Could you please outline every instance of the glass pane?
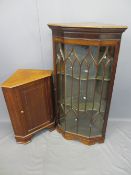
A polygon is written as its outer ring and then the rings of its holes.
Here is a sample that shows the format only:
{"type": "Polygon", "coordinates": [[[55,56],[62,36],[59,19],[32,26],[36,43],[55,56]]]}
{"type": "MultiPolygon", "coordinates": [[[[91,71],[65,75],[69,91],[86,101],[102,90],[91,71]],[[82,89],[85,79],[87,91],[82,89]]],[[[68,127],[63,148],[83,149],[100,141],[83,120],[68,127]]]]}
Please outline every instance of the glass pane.
{"type": "Polygon", "coordinates": [[[107,98],[107,95],[111,77],[111,72],[114,54],[114,47],[110,46],[101,46],[103,47],[95,46],[86,46],[62,44],[59,43],[57,46],[57,74],[58,82],[57,80],[58,89],[57,87],[58,93],[58,103],[59,109],[60,125],[64,130],[89,137],[102,136],[103,120],[105,114],[107,98]]]}
{"type": "Polygon", "coordinates": [[[58,106],[57,112],[59,116],[57,117],[62,118],[64,117],[64,91],[63,91],[65,87],[64,86],[65,83],[63,82],[65,81],[64,78],[65,73],[64,66],[64,60],[63,49],[63,45],[59,44],[58,45],[56,49],[57,51],[56,62],[57,78],[57,92],[58,90],[57,95],[57,108],[58,106]]]}

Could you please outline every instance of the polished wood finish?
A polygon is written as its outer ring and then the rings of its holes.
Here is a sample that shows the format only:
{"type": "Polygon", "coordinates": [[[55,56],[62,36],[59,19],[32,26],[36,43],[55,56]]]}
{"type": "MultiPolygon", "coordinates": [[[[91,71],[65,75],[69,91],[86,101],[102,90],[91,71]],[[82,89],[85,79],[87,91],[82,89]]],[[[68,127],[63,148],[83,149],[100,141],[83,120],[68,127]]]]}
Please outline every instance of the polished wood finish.
{"type": "Polygon", "coordinates": [[[57,128],[58,131],[67,139],[76,139],[86,144],[90,145],[96,143],[103,143],[104,141],[107,123],[110,106],[111,99],[112,95],[115,76],[116,69],[117,65],[119,51],[121,38],[122,34],[127,28],[127,26],[106,25],[100,24],[94,24],[96,23],[91,24],[87,23],[89,24],[48,24],[52,31],[53,51],[54,74],[54,83],[55,103],[55,117],[57,128]],[[58,96],[57,87],[57,80],[56,59],[56,45],[57,43],[70,44],[86,45],[101,46],[114,46],[115,50],[113,66],[111,74],[111,80],[109,85],[107,101],[106,110],[104,118],[104,123],[101,137],[88,138],[77,134],[68,132],[63,130],[59,125],[59,113],[57,103],[58,96]]]}
{"type": "Polygon", "coordinates": [[[11,76],[5,81],[0,85],[3,87],[12,88],[18,86],[26,84],[32,82],[36,80],[39,80],[44,78],[49,77],[52,75],[52,71],[50,70],[42,70],[26,69],[20,69],[18,70],[11,76]]]}
{"type": "Polygon", "coordinates": [[[92,22],[89,22],[85,23],[56,23],[52,24],[54,23],[48,24],[48,26],[53,27],[58,27],[65,28],[63,27],[70,28],[101,28],[99,29],[104,28],[112,28],[110,29],[115,28],[122,28],[126,29],[129,27],[121,25],[110,24],[100,23],[92,22]]]}
{"type": "Polygon", "coordinates": [[[105,139],[103,136],[98,137],[90,138],[85,137],[79,134],[75,134],[70,132],[65,131],[61,128],[58,126],[57,129],[58,132],[62,134],[65,139],[70,140],[77,140],[83,143],[88,145],[92,145],[96,143],[103,143],[105,139]]]}
{"type": "Polygon", "coordinates": [[[70,39],[79,39],[84,41],[85,40],[100,40],[98,41],[106,40],[121,39],[121,35],[127,28],[127,26],[120,26],[110,27],[113,25],[105,25],[105,27],[101,27],[101,23],[98,28],[96,25],[92,26],[84,25],[82,24],[78,25],[78,23],[76,28],[76,24],[69,25],[65,24],[66,25],[60,24],[48,24],[48,26],[52,29],[53,39],[55,39],[57,37],[61,37],[65,39],[69,38],[70,39]]]}
{"type": "Polygon", "coordinates": [[[22,69],[24,70],[19,70],[14,73],[9,79],[2,84],[2,88],[7,105],[14,131],[15,135],[16,141],[20,143],[26,143],[30,141],[33,134],[42,129],[46,128],[50,128],[54,127],[53,111],[52,106],[52,76],[51,78],[52,71],[34,70],[28,70],[22,69]]]}
{"type": "Polygon", "coordinates": [[[94,40],[96,41],[91,40],[87,40],[75,39],[64,38],[60,37],[62,38],[58,37],[55,37],[54,40],[55,43],[71,44],[75,44],[74,43],[78,45],[85,45],[100,46],[113,46],[114,44],[114,46],[119,43],[119,40],[103,40],[105,41],[101,40],[94,40]]]}

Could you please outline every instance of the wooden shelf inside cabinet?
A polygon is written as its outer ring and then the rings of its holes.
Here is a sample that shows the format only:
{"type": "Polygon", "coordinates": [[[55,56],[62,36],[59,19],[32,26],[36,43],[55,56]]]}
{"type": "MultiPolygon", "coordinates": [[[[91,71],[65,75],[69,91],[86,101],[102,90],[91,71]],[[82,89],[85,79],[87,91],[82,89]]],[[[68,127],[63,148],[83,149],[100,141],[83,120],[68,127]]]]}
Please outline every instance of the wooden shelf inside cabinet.
{"type": "Polygon", "coordinates": [[[75,139],[89,145],[97,143],[103,143],[105,136],[108,117],[115,76],[116,69],[122,33],[127,29],[127,26],[107,24],[91,23],[68,23],[62,24],[57,23],[55,24],[47,24],[52,31],[53,49],[54,73],[55,99],[55,117],[57,125],[57,130],[67,139],[75,139]]]}
{"type": "Polygon", "coordinates": [[[16,141],[20,143],[26,143],[30,141],[32,136],[37,132],[45,128],[54,128],[53,108],[52,101],[52,71],[50,70],[39,70],[25,69],[21,69],[19,70],[18,70],[1,85],[3,91],[10,117],[13,127],[15,135],[16,141]]]}
{"type": "MultiPolygon", "coordinates": [[[[57,76],[67,76],[74,79],[79,80],[80,78],[80,82],[82,80],[83,81],[87,81],[87,78],[83,76],[79,77],[80,76],[73,76],[72,78],[72,75],[65,73],[67,74],[61,73],[57,73],[57,76]]],[[[103,78],[102,76],[97,76],[95,77],[92,76],[88,77],[88,80],[95,80],[106,81],[110,81],[110,78],[106,77],[103,78]]]]}

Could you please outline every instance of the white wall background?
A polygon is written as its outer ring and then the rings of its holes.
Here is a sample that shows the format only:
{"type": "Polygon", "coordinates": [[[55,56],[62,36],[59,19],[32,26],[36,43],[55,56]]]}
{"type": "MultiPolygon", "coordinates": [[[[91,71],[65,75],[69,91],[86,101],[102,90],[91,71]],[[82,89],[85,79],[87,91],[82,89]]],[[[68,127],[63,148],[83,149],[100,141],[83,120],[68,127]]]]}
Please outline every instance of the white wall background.
{"type": "MultiPolygon", "coordinates": [[[[131,55],[131,0],[0,0],[0,84],[17,69],[22,68],[28,68],[41,69],[52,68],[52,53],[51,30],[48,28],[47,23],[56,22],[100,22],[118,24],[128,25],[129,28],[123,35],[118,65],[112,101],[110,113],[110,119],[116,120],[119,119],[124,119],[128,120],[131,119],[131,61],[130,55],[131,55]]],[[[5,120],[9,120],[8,112],[7,111],[2,92],[0,91],[0,121],[5,120]]]]}

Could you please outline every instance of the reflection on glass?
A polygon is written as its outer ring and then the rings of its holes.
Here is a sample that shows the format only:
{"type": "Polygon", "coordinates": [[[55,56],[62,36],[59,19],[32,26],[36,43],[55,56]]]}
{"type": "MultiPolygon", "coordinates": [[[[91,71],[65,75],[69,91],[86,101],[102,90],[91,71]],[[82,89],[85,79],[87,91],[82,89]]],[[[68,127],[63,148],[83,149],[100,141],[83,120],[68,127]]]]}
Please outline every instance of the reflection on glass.
{"type": "Polygon", "coordinates": [[[111,72],[114,54],[114,47],[110,46],[103,46],[99,47],[93,46],[68,45],[59,43],[57,46],[57,58],[56,63],[57,69],[58,103],[59,115],[60,121],[59,119],[59,124],[64,130],[89,137],[99,136],[102,134],[103,120],[106,108],[107,94],[111,76],[111,72]]]}

